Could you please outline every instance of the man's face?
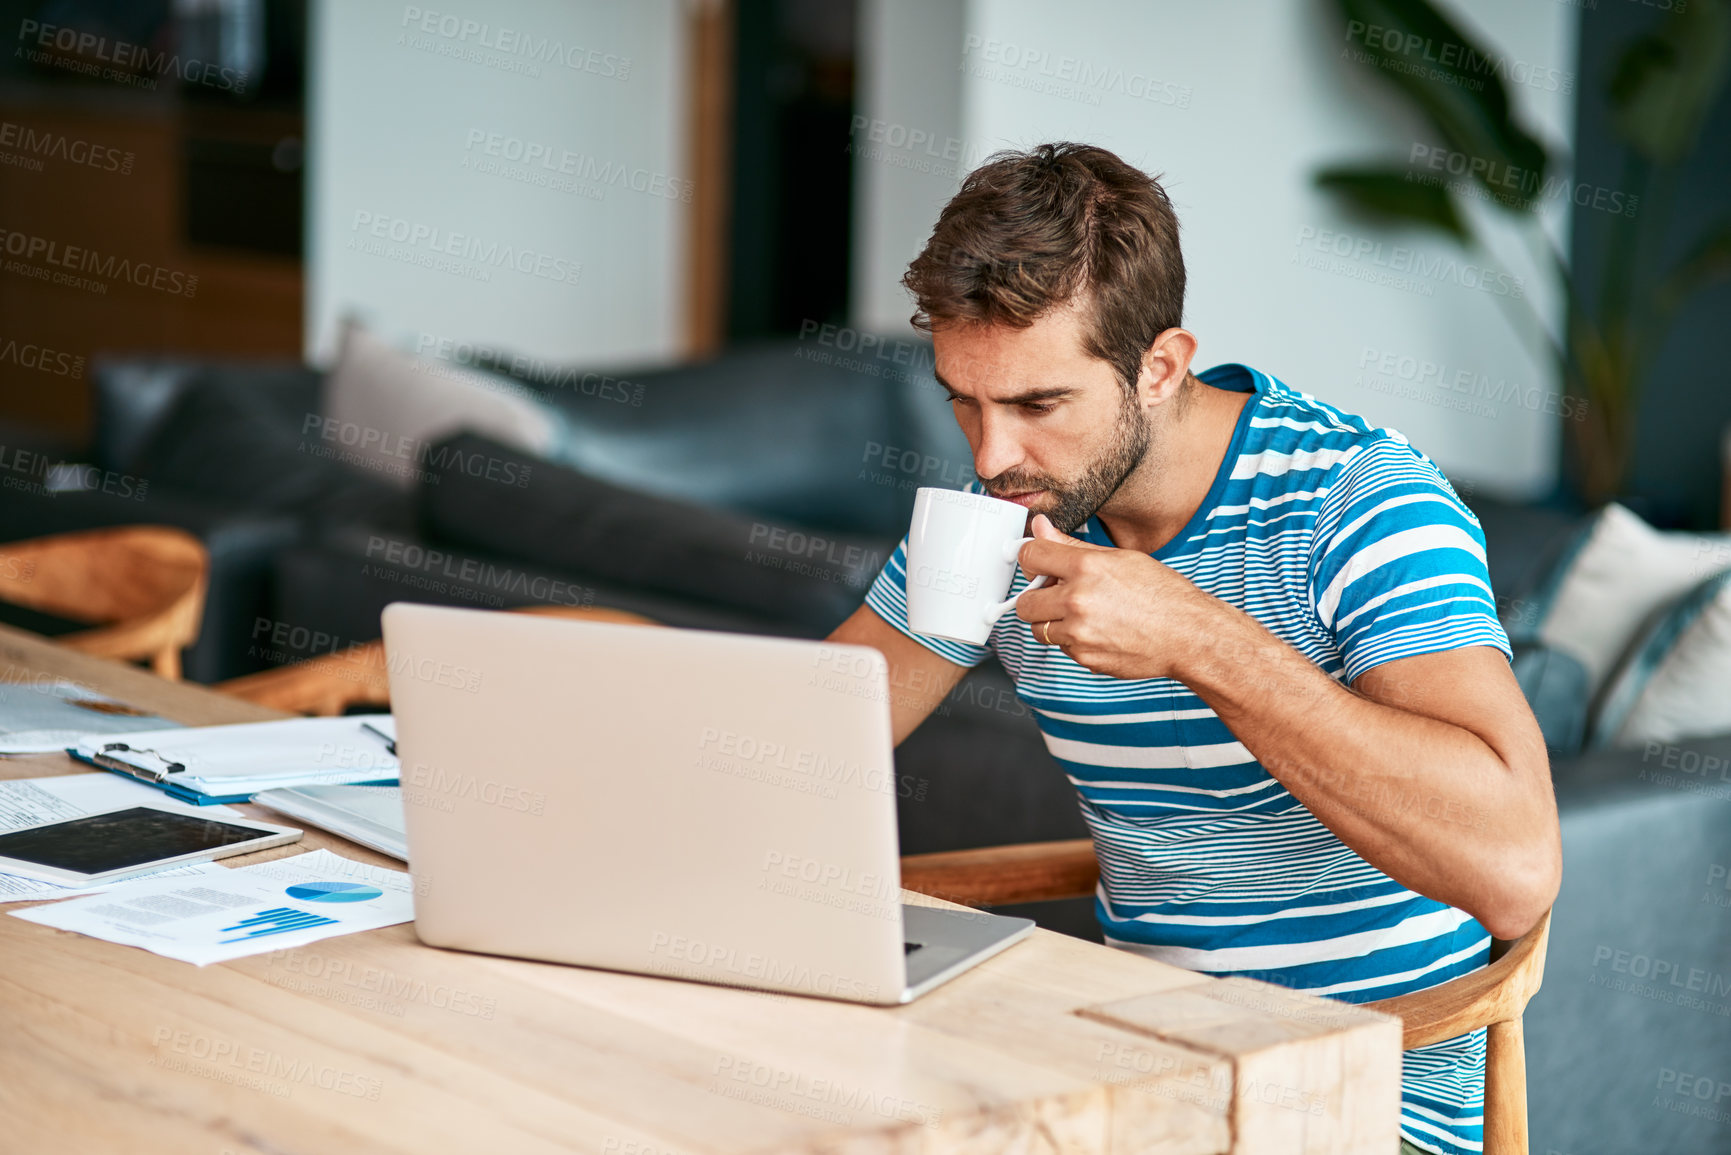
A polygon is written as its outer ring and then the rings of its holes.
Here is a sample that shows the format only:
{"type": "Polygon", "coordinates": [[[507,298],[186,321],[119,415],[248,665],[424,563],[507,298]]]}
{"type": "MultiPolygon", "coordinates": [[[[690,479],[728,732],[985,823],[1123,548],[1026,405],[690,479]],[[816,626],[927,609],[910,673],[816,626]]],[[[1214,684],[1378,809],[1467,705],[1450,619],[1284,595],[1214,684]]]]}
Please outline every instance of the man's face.
{"type": "Polygon", "coordinates": [[[1135,398],[1128,396],[1110,364],[1083,351],[1081,317],[1067,307],[1044,315],[1026,329],[964,325],[946,326],[933,333],[936,375],[951,394],[952,410],[972,449],[975,470],[989,495],[1017,502],[1035,513],[1044,513],[1060,531],[1072,532],[1100,509],[1148,456],[1151,440],[1150,418],[1135,398]]]}

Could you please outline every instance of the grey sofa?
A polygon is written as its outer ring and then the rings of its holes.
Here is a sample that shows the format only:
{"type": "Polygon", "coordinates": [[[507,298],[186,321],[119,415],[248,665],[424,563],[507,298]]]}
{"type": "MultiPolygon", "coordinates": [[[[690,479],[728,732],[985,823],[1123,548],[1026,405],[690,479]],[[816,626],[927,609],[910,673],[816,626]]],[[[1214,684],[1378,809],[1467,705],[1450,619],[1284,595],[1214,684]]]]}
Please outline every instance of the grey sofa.
{"type": "Polygon", "coordinates": [[[1726,885],[1731,858],[1731,738],[1583,754],[1552,765],[1562,822],[1565,876],[1556,902],[1544,985],[1526,1013],[1532,1151],[1568,1155],[1695,1155],[1731,1151],[1731,891],[1726,885]]]}

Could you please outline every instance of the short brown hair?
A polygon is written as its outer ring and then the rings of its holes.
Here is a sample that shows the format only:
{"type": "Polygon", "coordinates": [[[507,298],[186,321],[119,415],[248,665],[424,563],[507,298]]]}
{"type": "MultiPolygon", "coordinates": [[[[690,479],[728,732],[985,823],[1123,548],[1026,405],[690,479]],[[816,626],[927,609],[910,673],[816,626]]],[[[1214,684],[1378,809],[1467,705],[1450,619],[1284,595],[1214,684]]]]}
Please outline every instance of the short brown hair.
{"type": "Polygon", "coordinates": [[[1185,278],[1176,217],[1160,183],[1103,148],[1068,142],[1041,144],[1026,152],[1000,151],[971,173],[943,210],[928,242],[901,280],[917,301],[912,323],[926,332],[957,321],[1025,328],[1048,311],[1074,300],[1085,310],[1084,349],[1112,365],[1128,391],[1135,387],[1143,355],[1162,331],[1181,325],[1185,278]]]}

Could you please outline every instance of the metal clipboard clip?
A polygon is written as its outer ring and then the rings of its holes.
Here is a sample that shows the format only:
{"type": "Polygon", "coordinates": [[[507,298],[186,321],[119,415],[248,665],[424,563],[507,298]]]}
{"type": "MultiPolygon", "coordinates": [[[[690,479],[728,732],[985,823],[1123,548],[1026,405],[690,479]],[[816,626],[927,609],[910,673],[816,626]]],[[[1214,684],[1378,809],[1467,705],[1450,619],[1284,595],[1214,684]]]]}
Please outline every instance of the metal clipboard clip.
{"type": "Polygon", "coordinates": [[[170,775],[184,772],[185,767],[182,763],[166,761],[156,750],[136,749],[123,742],[112,742],[106,744],[93,756],[93,760],[100,766],[152,783],[160,783],[170,775]],[[165,763],[161,770],[140,766],[109,756],[109,752],[115,750],[152,755],[165,763]]]}

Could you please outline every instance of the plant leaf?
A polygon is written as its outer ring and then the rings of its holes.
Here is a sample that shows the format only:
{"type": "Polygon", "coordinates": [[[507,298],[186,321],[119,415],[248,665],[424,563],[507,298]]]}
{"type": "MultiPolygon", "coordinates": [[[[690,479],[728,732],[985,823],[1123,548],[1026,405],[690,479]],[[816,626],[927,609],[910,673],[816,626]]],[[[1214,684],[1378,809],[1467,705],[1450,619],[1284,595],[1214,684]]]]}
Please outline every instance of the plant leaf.
{"type": "Polygon", "coordinates": [[[1320,170],[1314,178],[1318,186],[1333,192],[1359,210],[1376,217],[1424,225],[1441,230],[1463,243],[1470,241],[1470,234],[1445,188],[1415,177],[1414,173],[1401,166],[1337,165],[1320,170]]]}
{"type": "Polygon", "coordinates": [[[1727,218],[1708,231],[1688,257],[1669,273],[1658,288],[1657,299],[1662,308],[1669,310],[1679,305],[1689,296],[1717,280],[1731,276],[1731,218],[1727,218]]]}
{"type": "Polygon", "coordinates": [[[1427,0],[1337,0],[1346,25],[1347,52],[1373,67],[1376,76],[1406,94],[1420,109],[1449,149],[1466,155],[1470,175],[1505,206],[1522,210],[1530,208],[1550,160],[1543,145],[1512,118],[1504,76],[1512,66],[1506,57],[1488,51],[1465,34],[1427,0]]]}
{"type": "Polygon", "coordinates": [[[1685,6],[1679,5],[1656,30],[1631,41],[1616,64],[1609,87],[1614,126],[1629,145],[1651,161],[1674,164],[1689,152],[1725,76],[1731,53],[1731,5],[1724,0],[1693,0],[1685,6]]]}

